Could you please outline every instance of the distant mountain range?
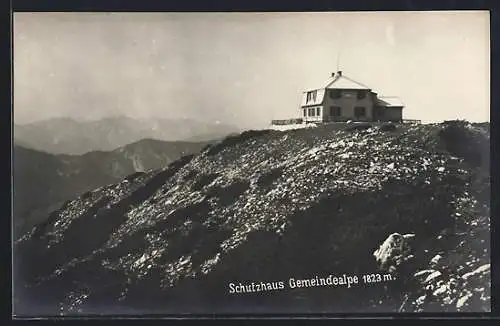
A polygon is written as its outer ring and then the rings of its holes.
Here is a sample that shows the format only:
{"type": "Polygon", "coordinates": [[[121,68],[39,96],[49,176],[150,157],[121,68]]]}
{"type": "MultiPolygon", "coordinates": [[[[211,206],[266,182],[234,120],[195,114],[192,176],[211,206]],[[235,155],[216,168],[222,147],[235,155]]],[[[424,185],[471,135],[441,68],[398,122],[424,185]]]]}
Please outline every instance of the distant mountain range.
{"type": "Polygon", "coordinates": [[[170,163],[185,155],[199,152],[208,143],[202,142],[168,142],[149,139],[145,139],[108,152],[96,151],[81,155],[55,155],[15,145],[13,150],[14,196],[14,225],[16,234],[24,233],[35,224],[46,218],[47,214],[58,208],[66,201],[74,198],[89,190],[117,182],[127,175],[164,167],[170,163]]]}
{"type": "Polygon", "coordinates": [[[166,119],[136,119],[124,116],[102,118],[102,120],[80,121],[70,118],[56,118],[23,125],[14,124],[14,140],[15,144],[28,148],[55,154],[64,154],[79,155],[93,151],[109,151],[143,139],[153,139],[165,141],[186,141],[201,142],[224,138],[226,135],[239,132],[238,127],[215,122],[207,122],[189,119],[172,120],[166,119]]]}

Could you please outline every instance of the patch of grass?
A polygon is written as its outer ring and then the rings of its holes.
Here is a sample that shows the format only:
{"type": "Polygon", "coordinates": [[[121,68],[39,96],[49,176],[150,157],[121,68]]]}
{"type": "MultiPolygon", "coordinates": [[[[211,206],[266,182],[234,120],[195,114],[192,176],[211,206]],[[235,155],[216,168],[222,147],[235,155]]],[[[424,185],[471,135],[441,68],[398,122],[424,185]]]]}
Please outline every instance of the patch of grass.
{"type": "Polygon", "coordinates": [[[133,181],[137,178],[145,174],[146,173],[142,172],[138,171],[140,172],[136,172],[125,177],[124,179],[128,181],[133,181]]]}
{"type": "Polygon", "coordinates": [[[372,124],[368,123],[361,123],[359,124],[349,125],[344,129],[347,131],[362,131],[370,129],[372,126],[372,124]]]}
{"type": "Polygon", "coordinates": [[[201,189],[209,184],[215,180],[218,176],[218,174],[216,173],[212,173],[210,174],[202,174],[195,182],[192,187],[192,190],[197,191],[201,190],[201,189]]]}
{"type": "Polygon", "coordinates": [[[189,171],[183,178],[183,181],[189,181],[193,179],[198,173],[198,171],[194,170],[189,171]]]}
{"type": "Polygon", "coordinates": [[[385,124],[384,124],[380,127],[380,131],[387,132],[395,131],[397,128],[395,124],[387,123],[385,124]]]}
{"type": "Polygon", "coordinates": [[[250,184],[249,180],[238,180],[229,185],[225,187],[221,187],[217,186],[210,189],[207,193],[208,196],[218,198],[219,203],[223,206],[228,206],[230,205],[249,188],[250,184]]]}
{"type": "Polygon", "coordinates": [[[472,130],[467,127],[467,122],[458,120],[456,121],[447,121],[443,124],[444,126],[439,132],[439,138],[443,143],[446,150],[452,154],[462,158],[471,165],[477,167],[481,165],[483,161],[483,157],[490,149],[482,146],[479,137],[472,130]]]}
{"type": "Polygon", "coordinates": [[[283,168],[279,167],[280,168],[275,168],[265,173],[258,177],[257,184],[260,187],[265,187],[269,186],[274,182],[281,176],[283,172],[283,168]]]}

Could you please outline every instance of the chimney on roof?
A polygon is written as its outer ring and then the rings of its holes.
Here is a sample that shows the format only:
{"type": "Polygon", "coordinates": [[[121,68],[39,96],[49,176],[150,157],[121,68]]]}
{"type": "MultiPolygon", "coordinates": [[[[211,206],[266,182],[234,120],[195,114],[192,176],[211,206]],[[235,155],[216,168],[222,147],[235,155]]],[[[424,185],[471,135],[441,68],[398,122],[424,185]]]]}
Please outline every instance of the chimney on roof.
{"type": "Polygon", "coordinates": [[[338,76],[342,76],[342,71],[338,71],[337,74],[338,76]]]}
{"type": "Polygon", "coordinates": [[[335,72],[332,72],[331,75],[332,78],[335,77],[335,72]]]}

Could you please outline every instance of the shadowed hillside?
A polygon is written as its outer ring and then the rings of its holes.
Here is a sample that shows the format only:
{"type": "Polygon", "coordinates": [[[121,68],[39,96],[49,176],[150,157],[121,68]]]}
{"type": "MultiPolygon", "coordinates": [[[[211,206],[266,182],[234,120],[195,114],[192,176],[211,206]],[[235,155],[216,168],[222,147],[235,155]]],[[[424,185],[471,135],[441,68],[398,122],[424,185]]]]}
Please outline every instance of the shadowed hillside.
{"type": "Polygon", "coordinates": [[[185,156],[158,171],[135,174],[115,184],[98,189],[66,203],[15,245],[15,314],[135,313],[296,312],[490,311],[489,249],[489,130],[463,122],[431,125],[337,129],[329,125],[292,131],[250,131],[204,148],[200,154],[185,156]],[[391,280],[359,284],[290,289],[290,278],[305,279],[344,275],[390,275],[391,280]],[[230,294],[230,283],[244,284],[269,283],[269,290],[230,294]]]}
{"type": "Polygon", "coordinates": [[[183,155],[199,152],[207,143],[180,142],[168,142],[146,139],[125,146],[109,152],[92,152],[81,155],[55,155],[37,151],[14,145],[13,156],[14,190],[14,214],[13,218],[15,238],[46,218],[48,214],[61,206],[65,201],[73,199],[87,191],[103,186],[118,182],[126,176],[138,172],[161,168],[176,160],[183,155]]]}

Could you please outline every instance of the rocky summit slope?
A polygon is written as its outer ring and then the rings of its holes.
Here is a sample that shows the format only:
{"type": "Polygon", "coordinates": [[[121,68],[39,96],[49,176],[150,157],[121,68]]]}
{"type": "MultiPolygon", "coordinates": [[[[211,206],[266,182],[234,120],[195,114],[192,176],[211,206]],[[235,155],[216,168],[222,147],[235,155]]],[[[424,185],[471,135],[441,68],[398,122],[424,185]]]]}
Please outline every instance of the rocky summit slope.
{"type": "Polygon", "coordinates": [[[207,147],[198,155],[185,156],[159,171],[130,175],[118,184],[100,188],[67,203],[15,244],[14,254],[15,314],[133,313],[296,312],[489,311],[490,276],[489,271],[489,125],[473,125],[462,122],[429,125],[407,126],[354,126],[341,130],[333,125],[290,131],[250,131],[207,147]],[[298,286],[295,280],[312,279],[317,277],[330,283],[312,287],[310,280],[298,286]],[[343,284],[343,273],[359,282],[343,284]],[[333,282],[329,275],[341,277],[333,282]]]}

